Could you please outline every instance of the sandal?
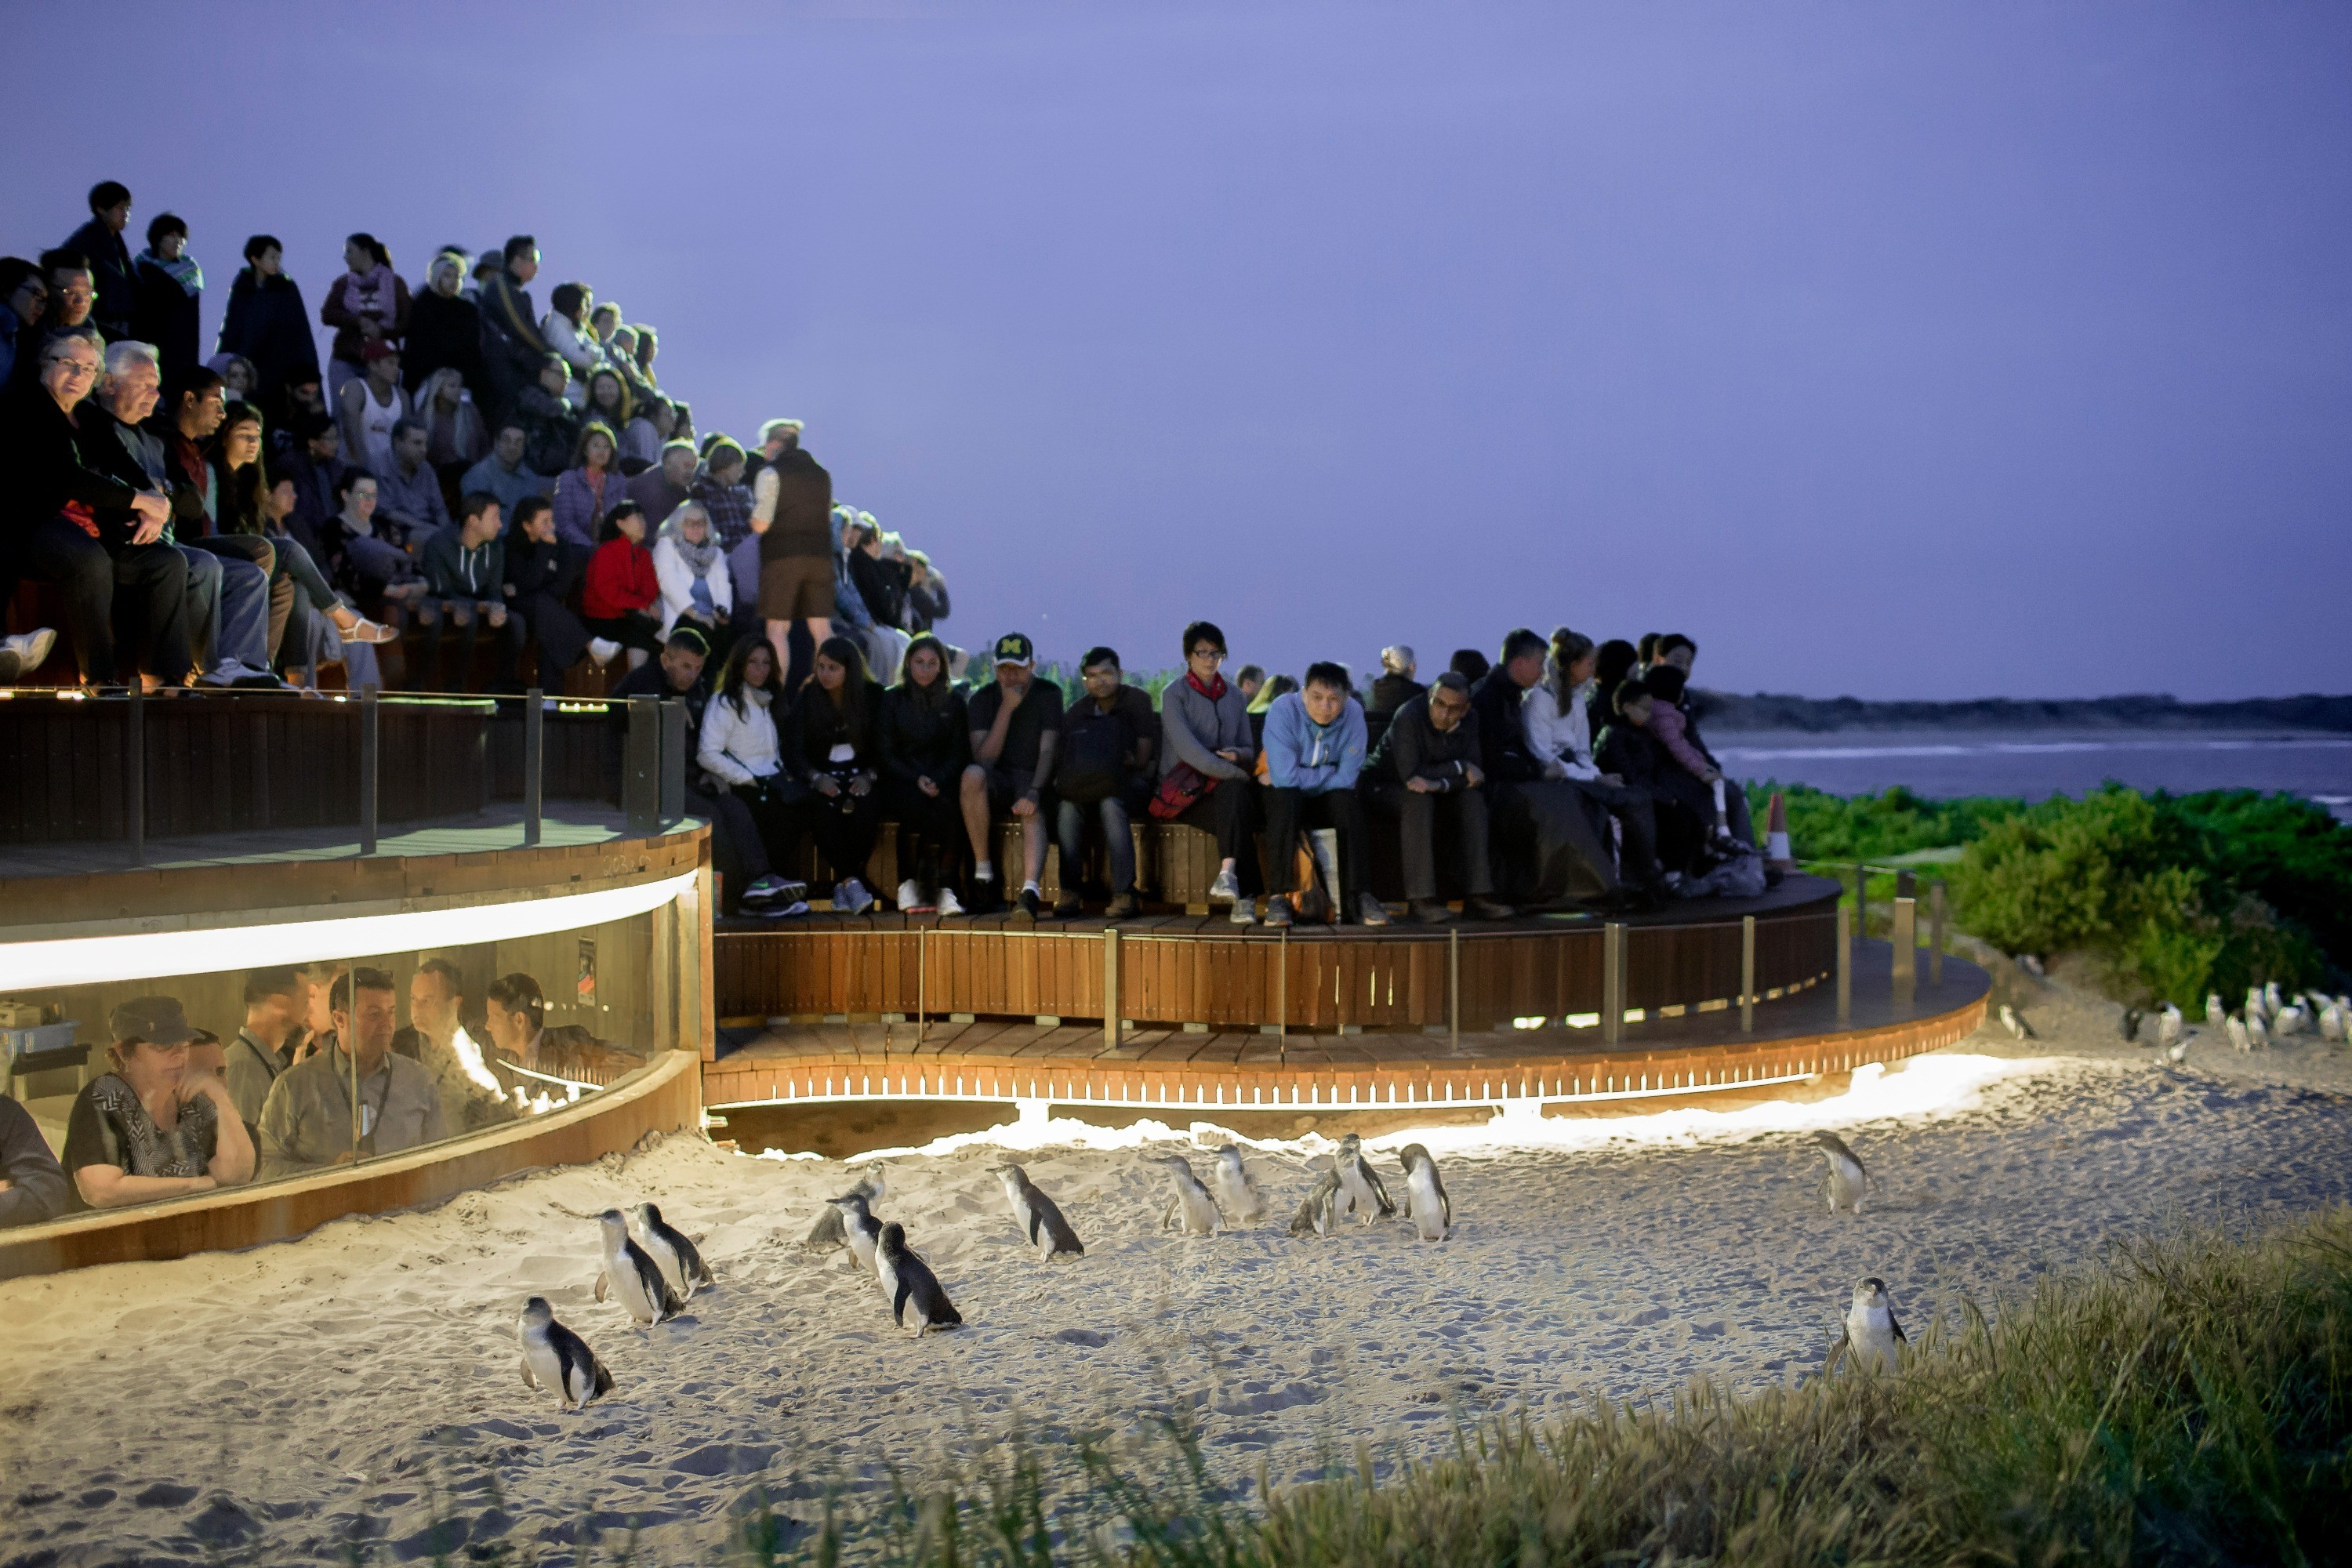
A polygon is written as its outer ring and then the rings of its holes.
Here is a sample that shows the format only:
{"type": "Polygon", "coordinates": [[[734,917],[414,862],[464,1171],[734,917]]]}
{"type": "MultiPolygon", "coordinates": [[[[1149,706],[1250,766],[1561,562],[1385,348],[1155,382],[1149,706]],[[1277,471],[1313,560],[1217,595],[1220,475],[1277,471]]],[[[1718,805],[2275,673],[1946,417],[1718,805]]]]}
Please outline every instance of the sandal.
{"type": "Polygon", "coordinates": [[[347,610],[343,613],[351,618],[347,626],[341,618],[335,618],[338,635],[346,644],[378,645],[396,640],[399,633],[388,626],[364,618],[347,610]]]}

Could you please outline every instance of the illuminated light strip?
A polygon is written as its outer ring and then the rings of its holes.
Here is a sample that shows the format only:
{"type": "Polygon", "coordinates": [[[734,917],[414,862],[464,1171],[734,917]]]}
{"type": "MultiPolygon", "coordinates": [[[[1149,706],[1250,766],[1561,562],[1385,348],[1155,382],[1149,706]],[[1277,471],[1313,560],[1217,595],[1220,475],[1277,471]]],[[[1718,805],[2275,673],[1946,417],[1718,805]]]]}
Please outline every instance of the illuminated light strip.
{"type": "Polygon", "coordinates": [[[243,970],[260,964],[285,965],[551,934],[647,913],[693,889],[697,873],[688,872],[657,881],[589,892],[424,911],[233,927],[210,931],[132,933],[0,944],[0,989],[41,988],[243,970]]]}

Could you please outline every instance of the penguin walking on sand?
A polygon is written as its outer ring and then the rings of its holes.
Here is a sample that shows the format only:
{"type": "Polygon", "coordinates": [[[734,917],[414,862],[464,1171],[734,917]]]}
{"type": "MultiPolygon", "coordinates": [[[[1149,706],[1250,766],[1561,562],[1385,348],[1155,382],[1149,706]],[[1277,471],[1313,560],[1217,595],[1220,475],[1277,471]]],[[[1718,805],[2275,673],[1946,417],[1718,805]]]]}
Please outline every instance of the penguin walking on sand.
{"type": "Polygon", "coordinates": [[[1392,1217],[1397,1210],[1380,1177],[1361,1152],[1361,1140],[1352,1131],[1342,1138],[1334,1162],[1342,1194],[1350,1211],[1361,1216],[1360,1223],[1369,1226],[1378,1218],[1392,1217]]]}
{"type": "Polygon", "coordinates": [[[2265,983],[2263,989],[2263,1011],[2267,1020],[2273,1019],[2282,1009],[2284,999],[2282,988],[2276,979],[2265,983]]]}
{"type": "Polygon", "coordinates": [[[2005,1003],[2000,1006],[1999,1016],[2005,1030],[2020,1041],[2039,1038],[2035,1032],[2023,1017],[2011,1005],[2005,1003]]]}
{"type": "Polygon", "coordinates": [[[2278,1010],[2271,1026],[2274,1036],[2283,1038],[2300,1033],[2308,1022],[2309,1015],[2299,1003],[2286,1005],[2278,1010]]]}
{"type": "Polygon", "coordinates": [[[614,1295],[641,1327],[650,1327],[680,1311],[683,1302],[652,1257],[629,1236],[625,1215],[614,1207],[597,1215],[603,1230],[604,1269],[598,1281],[595,1296],[600,1302],[614,1295]]]}
{"type": "Polygon", "coordinates": [[[1421,1240],[1444,1241],[1451,1231],[1450,1198],[1444,1185],[1436,1163],[1425,1147],[1416,1142],[1404,1147],[1398,1154],[1405,1175],[1406,1218],[1414,1225],[1421,1240]]]}
{"type": "Polygon", "coordinates": [[[2227,1016],[2225,1023],[2226,1035],[2234,1048],[2242,1053],[2251,1050],[2251,1037],[2247,1024],[2236,1016],[2227,1016]]]}
{"type": "Polygon", "coordinates": [[[2336,1002],[2329,1001],[2321,1010],[2318,1016],[2318,1031],[2322,1039],[2332,1042],[2342,1042],[2346,1037],[2345,1016],[2342,1007],[2336,1002]]]}
{"type": "Polygon", "coordinates": [[[1076,1258],[1084,1255],[1084,1247],[1055,1202],[1031,1182],[1022,1165],[1010,1163],[990,1168],[1000,1179],[1016,1222],[1026,1239],[1048,1260],[1060,1257],[1076,1258]]]}
{"type": "Polygon", "coordinates": [[[1898,1344],[1907,1343],[1907,1336],[1895,1314],[1884,1279],[1867,1277],[1854,1286],[1840,1343],[1832,1356],[1829,1370],[1835,1371],[1840,1357],[1851,1355],[1858,1371],[1891,1374],[1898,1369],[1898,1344]]]}
{"type": "Polygon", "coordinates": [[[2144,1016],[2140,1009],[2133,1007],[2125,1009],[2118,1021],[2118,1036],[2126,1044],[2137,1044],[2141,1023],[2144,1016]]]}
{"type": "Polygon", "coordinates": [[[1337,1226],[1340,1188],[1339,1179],[1335,1170],[1323,1171],[1289,1224],[1289,1234],[1295,1237],[1309,1235],[1328,1236],[1337,1226]]]}
{"type": "MultiPolygon", "coordinates": [[[[818,1216],[803,1243],[804,1247],[814,1250],[825,1250],[848,1246],[842,1211],[830,1200],[818,1216]]],[[[877,1165],[851,1190],[854,1194],[863,1196],[869,1205],[885,1196],[885,1180],[881,1169],[877,1165]]]]}
{"type": "Polygon", "coordinates": [[[715,1281],[694,1242],[665,1222],[656,1205],[647,1202],[636,1205],[633,1214],[636,1222],[635,1234],[641,1247],[651,1256],[681,1301],[689,1300],[697,1285],[709,1286],[715,1281]]]}
{"type": "Polygon", "coordinates": [[[2250,1049],[2260,1050],[2269,1048],[2271,1042],[2268,1026],[2263,1016],[2258,1013],[2249,1015],[2246,1024],[2250,1049]]]}
{"type": "Polygon", "coordinates": [[[1827,1166],[1822,1189],[1831,1213],[1836,1213],[1842,1208],[1859,1215],[1868,1184],[1867,1169],[1843,1141],[1829,1131],[1817,1131],[1813,1136],[1827,1166]]]}
{"type": "Polygon", "coordinates": [[[610,1372],[578,1334],[556,1320],[546,1299],[535,1296],[525,1301],[517,1328],[521,1347],[521,1377],[527,1388],[549,1388],[559,1394],[560,1410],[577,1410],[615,1386],[610,1372]]]}
{"type": "Polygon", "coordinates": [[[2160,1049],[2168,1049],[2179,1041],[2182,1037],[2183,1016],[2178,1006],[2168,1002],[2164,1006],[2158,1018],[2156,1043],[2160,1049]]]}
{"type": "Polygon", "coordinates": [[[863,1192],[855,1191],[832,1200],[832,1206],[843,1222],[845,1247],[852,1253],[856,1268],[871,1276],[877,1271],[877,1255],[883,1225],[871,1215],[867,1198],[863,1192]]]}
{"type": "Polygon", "coordinates": [[[2218,993],[2209,993],[2206,1006],[2206,1017],[2208,1028],[2219,1032],[2225,1028],[2227,1015],[2218,993]]]}
{"type": "Polygon", "coordinates": [[[911,1327],[912,1337],[919,1338],[931,1328],[946,1329],[960,1326],[963,1321],[938,1279],[922,1258],[907,1246],[903,1225],[894,1221],[882,1226],[876,1252],[877,1280],[886,1298],[891,1302],[894,1319],[901,1328],[911,1327]]]}
{"type": "Polygon", "coordinates": [[[1229,1142],[1216,1150],[1215,1163],[1212,1166],[1210,1179],[1214,1197],[1230,1220],[1237,1224],[1251,1224],[1263,1217],[1263,1205],[1244,1166],[1239,1147],[1229,1142]]]}
{"type": "Polygon", "coordinates": [[[2163,1054],[2174,1066],[2182,1063],[2189,1052],[2191,1041],[2200,1035],[2201,1031],[2191,1029],[2184,1032],[2179,1039],[2165,1048],[2163,1054]]]}
{"type": "Polygon", "coordinates": [[[1214,1198],[1193,1172],[1187,1160],[1178,1155],[1168,1155],[1158,1162],[1168,1169],[1173,1191],[1162,1213],[1160,1229],[1167,1230],[1181,1221],[1184,1235],[1211,1236],[1219,1228],[1221,1218],[1214,1198]]]}
{"type": "Polygon", "coordinates": [[[2267,1010],[2265,994],[2260,987],[2249,986],[2243,1006],[2243,1014],[2250,1026],[2254,1019],[2265,1016],[2267,1010]]]}

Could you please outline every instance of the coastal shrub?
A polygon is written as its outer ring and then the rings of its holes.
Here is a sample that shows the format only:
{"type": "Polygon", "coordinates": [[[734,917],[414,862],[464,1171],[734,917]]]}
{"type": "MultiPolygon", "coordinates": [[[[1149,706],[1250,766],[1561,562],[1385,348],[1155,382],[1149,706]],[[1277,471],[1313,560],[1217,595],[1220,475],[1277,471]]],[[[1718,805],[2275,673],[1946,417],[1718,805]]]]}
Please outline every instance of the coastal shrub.
{"type": "Polygon", "coordinates": [[[2023,812],[2024,803],[2016,799],[1979,796],[1944,801],[1927,799],[1900,785],[1876,795],[1839,796],[1806,785],[1790,785],[1769,780],[1747,784],[1752,819],[1760,833],[1766,822],[1770,795],[1781,793],[1795,853],[1805,859],[1870,860],[1962,845],[1980,837],[1991,824],[2023,812]]]}

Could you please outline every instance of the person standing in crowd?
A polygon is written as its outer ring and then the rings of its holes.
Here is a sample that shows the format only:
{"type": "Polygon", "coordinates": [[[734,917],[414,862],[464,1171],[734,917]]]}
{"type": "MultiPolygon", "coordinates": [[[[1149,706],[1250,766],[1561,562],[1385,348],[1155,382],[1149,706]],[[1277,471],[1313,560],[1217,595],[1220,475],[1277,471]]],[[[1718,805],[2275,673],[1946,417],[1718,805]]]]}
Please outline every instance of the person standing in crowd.
{"type": "Polygon", "coordinates": [[[1250,788],[1257,748],[1241,689],[1224,679],[1220,668],[1226,656],[1225,636],[1214,623],[1198,620],[1186,627],[1182,637],[1187,674],[1163,689],[1161,704],[1160,788],[1151,814],[1212,832],[1222,861],[1209,892],[1210,901],[1231,904],[1233,923],[1255,923],[1254,897],[1242,888],[1241,857],[1251,847],[1250,788]]]}
{"type": "Polygon", "coordinates": [[[997,638],[992,654],[995,679],[967,700],[971,759],[960,784],[962,813],[974,859],[972,912],[985,915],[1003,907],[992,852],[996,813],[1009,813],[1022,826],[1024,861],[1019,907],[1034,920],[1043,912],[1041,879],[1047,840],[1046,799],[1051,786],[1064,704],[1058,685],[1035,679],[1034,645],[1017,631],[997,638]]]}
{"type": "Polygon", "coordinates": [[[443,370],[454,372],[465,386],[478,393],[482,384],[479,313],[475,303],[461,292],[467,259],[461,252],[445,249],[435,256],[428,267],[425,289],[414,298],[403,354],[404,385],[415,395],[443,370]]]}
{"type": "Polygon", "coordinates": [[[801,620],[814,647],[831,636],[835,602],[833,493],[830,475],[800,445],[800,421],[772,422],[773,454],[755,482],[751,528],[760,538],[759,611],[779,670],[790,680],[789,636],[793,621],[801,620]]]}
{"type": "Polygon", "coordinates": [[[129,337],[137,300],[133,259],[124,237],[131,211],[131,193],[119,182],[107,180],[93,186],[87,196],[91,216],[68,237],[62,248],[80,254],[90,272],[94,293],[91,316],[99,331],[110,341],[129,337]]]}
{"type": "Polygon", "coordinates": [[[915,637],[903,662],[901,680],[883,693],[879,722],[884,809],[900,825],[900,864],[909,869],[897,891],[901,912],[963,913],[953,885],[965,844],[960,785],[971,757],[968,703],[949,679],[947,649],[935,637],[915,637]]]}
{"type": "Polygon", "coordinates": [[[1514,911],[1493,900],[1478,719],[1472,710],[1470,682],[1450,668],[1399,709],[1366,764],[1363,783],[1371,804],[1386,817],[1397,821],[1405,889],[1412,918],[1426,923],[1444,923],[1454,917],[1437,895],[1435,831],[1439,816],[1450,816],[1456,869],[1465,891],[1465,910],[1477,919],[1508,919],[1514,911]]]}
{"type": "Polygon", "coordinates": [[[115,476],[110,467],[84,459],[84,447],[100,458],[111,437],[109,416],[87,402],[100,374],[99,350],[85,338],[68,335],[40,349],[36,384],[8,395],[0,426],[0,468],[11,479],[0,491],[16,571],[65,588],[68,625],[84,685],[119,686],[126,672],[118,661],[115,611],[122,605],[134,634],[143,634],[150,672],[163,685],[180,685],[190,670],[185,560],[163,539],[171,516],[166,496],[115,476]]]}
{"type": "Polygon", "coordinates": [[[166,378],[180,376],[196,368],[200,361],[199,320],[204,280],[201,267],[186,252],[188,231],[184,220],[166,212],[149,224],[146,248],[135,258],[134,298],[130,336],[156,346],[166,378]]]}
{"type": "Polygon", "coordinates": [[[243,989],[245,1020],[235,1039],[227,1045],[223,1078],[236,1115],[257,1150],[261,1113],[271,1086],[294,1062],[292,1046],[300,1030],[307,1005],[309,982],[293,967],[257,969],[247,973],[243,989]]]}
{"type": "Polygon", "coordinates": [[[509,609],[524,622],[536,646],[536,668],[531,679],[538,688],[550,694],[562,690],[564,675],[587,647],[591,636],[569,603],[587,556],[571,550],[556,536],[551,502],[534,494],[518,503],[506,542],[507,574],[504,591],[509,609]]]}
{"type": "Polygon", "coordinates": [[[511,515],[526,496],[546,496],[554,482],[532,471],[525,463],[529,436],[523,426],[511,418],[501,425],[488,454],[465,471],[459,481],[460,493],[482,492],[496,496],[505,512],[511,515]]]}
{"type": "Polygon", "coordinates": [[[788,717],[773,652],[765,642],[745,637],[730,652],[705,712],[696,755],[703,773],[742,803],[751,816],[772,866],[793,866],[804,794],[783,769],[779,718],[788,717]]]}
{"type": "Polygon", "coordinates": [[[477,301],[480,323],[480,347],[487,416],[497,420],[505,417],[518,391],[538,378],[541,365],[551,349],[537,328],[538,316],[527,288],[538,271],[540,257],[534,237],[516,235],[506,241],[501,252],[502,267],[483,282],[477,301]]]}
{"type": "Polygon", "coordinates": [[[611,426],[593,419],[582,429],[572,464],[559,477],[553,495],[553,511],[558,538],[586,554],[597,547],[607,513],[625,500],[625,483],[615,466],[617,448],[611,426]]]}
{"type": "Polygon", "coordinates": [[[372,235],[358,232],[347,237],[344,254],[346,268],[331,284],[320,313],[322,322],[335,330],[331,348],[328,390],[331,396],[340,400],[343,384],[366,375],[372,345],[383,344],[396,351],[406,334],[412,305],[408,286],[394,271],[389,251],[372,235]]]}
{"type": "Polygon", "coordinates": [[[1636,893],[1650,894],[1660,882],[1654,805],[1645,792],[1628,787],[1626,780],[1603,772],[1596,762],[1589,718],[1599,656],[1591,639],[1563,626],[1552,634],[1543,678],[1526,691],[1521,710],[1528,748],[1547,779],[1566,781],[1607,813],[1619,829],[1618,869],[1621,883],[1636,893]]]}
{"type": "Polygon", "coordinates": [[[623,500],[607,511],[600,529],[598,546],[588,562],[583,577],[582,618],[591,635],[590,652],[601,665],[626,648],[628,668],[635,670],[660,647],[660,625],[654,613],[660,597],[659,581],[645,542],[646,528],[644,512],[634,501],[623,500]]]}
{"type": "Polygon", "coordinates": [[[664,521],[651,552],[654,571],[660,588],[660,635],[666,639],[679,624],[691,625],[702,635],[709,648],[720,649],[731,644],[732,586],[725,558],[712,534],[708,512],[700,502],[689,500],[676,507],[664,521]]]}
{"type": "Polygon", "coordinates": [[[1549,780],[1529,748],[1523,721],[1524,694],[1541,684],[1547,641],[1530,628],[1517,627],[1506,635],[1497,663],[1473,686],[1472,697],[1480,736],[1489,815],[1497,859],[1507,880],[1501,890],[1517,903],[1542,906],[1574,900],[1614,899],[1621,890],[1610,849],[1609,818],[1603,809],[1563,781],[1549,780]]]}
{"type": "MultiPolygon", "coordinates": [[[[713,866],[720,879],[726,913],[747,909],[765,915],[804,911],[806,905],[784,909],[793,887],[774,874],[759,826],[743,801],[722,785],[713,788],[699,765],[689,771],[684,804],[688,813],[711,822],[713,866]]],[[[669,632],[659,658],[626,675],[611,691],[619,721],[629,700],[638,696],[681,702],[686,715],[685,750],[688,756],[699,758],[702,727],[710,694],[704,678],[710,651],[698,631],[688,624],[669,632]]]]}
{"type": "Polygon", "coordinates": [[[298,285],[282,272],[283,247],[274,236],[257,235],[247,239],[244,252],[247,264],[235,279],[216,345],[217,352],[239,355],[255,364],[258,377],[257,394],[273,415],[291,415],[285,397],[289,385],[320,380],[320,369],[305,304],[298,285]]]}
{"type": "Polygon", "coordinates": [[[690,487],[690,497],[704,507],[721,553],[729,556],[752,534],[751,521],[753,500],[750,488],[741,481],[746,458],[741,446],[724,436],[714,437],[703,453],[700,471],[690,487]]]}
{"type": "Polygon", "coordinates": [[[1382,674],[1372,682],[1367,712],[1379,715],[1391,715],[1407,700],[1423,693],[1427,689],[1415,679],[1416,662],[1413,648],[1398,643],[1385,647],[1381,652],[1382,674]]]}
{"type": "Polygon", "coordinates": [[[446,1134],[439,1096],[421,1065],[391,1050],[396,1020],[396,991],[392,977],[381,969],[361,966],[338,972],[329,993],[333,1040],[277,1079],[265,1102],[261,1119],[260,1164],[265,1179],[398,1152],[437,1141],[446,1134]]]}
{"type": "Polygon", "coordinates": [[[1055,769],[1056,834],[1060,853],[1060,891],[1053,912],[1058,918],[1073,918],[1081,912],[1080,876],[1087,818],[1096,819],[1104,844],[1111,896],[1105,917],[1112,922],[1130,919],[1139,912],[1131,816],[1147,798],[1160,723],[1148,693],[1125,682],[1118,653],[1106,646],[1088,649],[1079,663],[1085,694],[1066,709],[1061,721],[1055,769]]]}
{"type": "Polygon", "coordinates": [[[13,384],[19,353],[30,353],[37,347],[34,341],[49,302],[49,282],[34,262],[19,257],[0,258],[0,389],[13,384]]]}
{"type": "Polygon", "coordinates": [[[463,497],[457,526],[437,531],[423,546],[420,563],[426,593],[417,605],[417,619],[425,630],[421,653],[425,689],[469,690],[477,645],[484,626],[499,635],[499,656],[492,679],[501,685],[512,682],[526,632],[520,616],[510,616],[504,599],[505,561],[499,536],[502,514],[495,497],[478,492],[463,497]],[[455,680],[441,666],[441,646],[445,623],[462,631],[455,680]]]}
{"type": "Polygon", "coordinates": [[[784,772],[807,792],[803,816],[818,849],[834,876],[833,906],[837,912],[860,915],[874,906],[877,899],[863,879],[879,827],[878,714],[882,691],[867,674],[863,655],[852,640],[835,636],[820,646],[814,658],[811,680],[797,696],[781,750],[784,772]]]}
{"type": "Polygon", "coordinates": [[[1266,769],[1267,924],[1280,926],[1293,922],[1300,829],[1331,829],[1337,834],[1340,889],[1333,913],[1335,922],[1352,915],[1365,926],[1387,925],[1387,910],[1370,890],[1363,820],[1356,791],[1367,757],[1367,724],[1344,666],[1318,661],[1307,667],[1301,690],[1284,694],[1268,708],[1264,737],[1266,769]]]}
{"type": "Polygon", "coordinates": [[[0,1229],[42,1223],[67,1212],[68,1190],[64,1173],[35,1120],[12,1095],[0,1094],[0,1229]]]}
{"type": "Polygon", "coordinates": [[[92,1079],[77,1097],[69,1116],[62,1167],[72,1184],[71,1206],[82,1209],[111,1209],[243,1184],[255,1175],[255,1151],[225,1084],[214,1073],[193,1066],[189,1056],[196,1037],[177,997],[152,995],[134,998],[113,1008],[109,1018],[110,1070],[92,1079]]]}

